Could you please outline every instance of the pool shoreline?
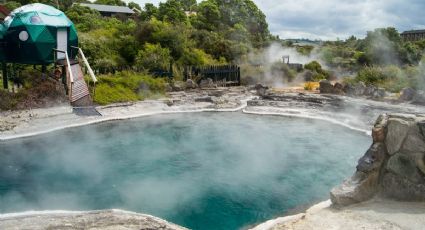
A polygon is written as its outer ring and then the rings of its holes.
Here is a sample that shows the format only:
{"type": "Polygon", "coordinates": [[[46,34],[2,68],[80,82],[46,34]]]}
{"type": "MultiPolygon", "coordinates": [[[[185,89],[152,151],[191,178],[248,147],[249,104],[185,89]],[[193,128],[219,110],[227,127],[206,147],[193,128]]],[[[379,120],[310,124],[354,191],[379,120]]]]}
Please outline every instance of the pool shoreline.
{"type": "Polygon", "coordinates": [[[268,95],[269,99],[259,97],[254,90],[251,91],[244,87],[235,87],[237,88],[225,89],[195,90],[191,91],[170,93],[169,97],[156,100],[149,100],[130,103],[113,104],[106,106],[97,106],[96,108],[102,116],[78,116],[72,112],[72,108],[68,105],[48,108],[9,112],[0,112],[0,142],[15,139],[28,137],[60,130],[110,121],[132,119],[138,117],[177,113],[214,112],[230,112],[241,111],[248,114],[267,115],[274,115],[322,120],[371,135],[370,131],[374,121],[379,114],[390,112],[411,113],[425,112],[425,108],[403,104],[396,105],[364,99],[355,99],[346,97],[315,94],[286,93],[268,95]],[[365,114],[356,114],[360,110],[371,111],[365,114]],[[344,111],[351,107],[356,109],[344,111]],[[318,101],[313,105],[311,101],[318,101]]]}
{"type": "MultiPolygon", "coordinates": [[[[205,101],[199,92],[175,95],[165,99],[144,101],[126,104],[119,104],[96,107],[103,117],[79,117],[72,113],[72,108],[66,106],[47,109],[38,109],[30,111],[21,111],[14,113],[9,117],[17,116],[18,124],[13,129],[0,133],[0,142],[34,136],[64,129],[101,123],[111,121],[131,119],[146,116],[152,116],[162,114],[191,113],[202,112],[232,112],[241,111],[246,114],[263,115],[271,115],[321,120],[343,126],[347,128],[369,134],[371,125],[364,117],[360,119],[351,121],[347,111],[340,116],[332,116],[333,110],[328,110],[327,104],[310,107],[309,98],[299,98],[301,94],[292,94],[290,102],[275,100],[267,100],[260,98],[253,92],[239,92],[229,91],[224,97],[227,102],[221,103],[205,101]],[[358,127],[350,125],[350,122],[361,122],[358,127]],[[19,119],[26,116],[30,117],[20,123],[19,119]]],[[[279,218],[268,221],[253,228],[255,230],[269,229],[278,225],[282,225],[305,221],[307,217],[313,224],[321,219],[330,221],[336,218],[351,218],[351,213],[358,218],[365,218],[366,210],[372,208],[382,208],[382,210],[390,210],[400,206],[400,211],[410,218],[416,215],[407,213],[412,208],[425,208],[425,203],[407,203],[382,200],[374,200],[372,201],[352,206],[339,210],[332,208],[329,201],[324,201],[312,206],[303,213],[279,218]]],[[[350,106],[354,104],[373,110],[373,115],[383,112],[418,113],[425,110],[421,107],[407,106],[403,104],[393,105],[387,103],[364,100],[350,99],[340,96],[331,99],[331,104],[336,101],[346,103],[350,106]]],[[[6,218],[16,218],[26,213],[14,213],[16,214],[0,214],[0,223],[6,218]]],[[[302,95],[302,97],[314,97],[324,99],[319,95],[302,95]]],[[[53,215],[56,211],[46,211],[46,216],[53,215]]],[[[30,216],[39,216],[40,213],[27,213],[30,216]]],[[[366,224],[368,220],[360,220],[358,224],[366,224]]],[[[63,211],[71,215],[74,211],[63,211]]],[[[415,229],[414,222],[411,229],[415,229]]],[[[376,218],[385,218],[380,215],[376,218]]]]}

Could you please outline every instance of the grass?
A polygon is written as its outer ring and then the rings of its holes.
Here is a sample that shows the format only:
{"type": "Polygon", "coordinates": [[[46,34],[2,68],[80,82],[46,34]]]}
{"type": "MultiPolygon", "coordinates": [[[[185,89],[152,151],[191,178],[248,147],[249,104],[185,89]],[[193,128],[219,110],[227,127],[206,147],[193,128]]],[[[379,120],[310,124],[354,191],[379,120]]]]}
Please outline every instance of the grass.
{"type": "Polygon", "coordinates": [[[98,76],[98,82],[96,86],[96,92],[93,98],[96,104],[105,105],[113,103],[125,102],[129,102],[147,99],[148,98],[154,98],[165,95],[166,80],[162,78],[154,78],[146,74],[137,73],[124,71],[125,72],[119,72],[113,75],[104,75],[98,76]]]}

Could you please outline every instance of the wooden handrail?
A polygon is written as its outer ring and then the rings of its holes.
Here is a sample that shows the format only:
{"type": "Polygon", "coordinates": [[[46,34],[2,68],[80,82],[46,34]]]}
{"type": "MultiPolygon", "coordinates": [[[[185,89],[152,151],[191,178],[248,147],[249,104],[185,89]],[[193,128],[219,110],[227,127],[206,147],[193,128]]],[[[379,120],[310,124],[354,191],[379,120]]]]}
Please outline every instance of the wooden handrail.
{"type": "Polygon", "coordinates": [[[94,72],[91,67],[83,52],[81,48],[73,46],[71,46],[71,48],[77,49],[84,63],[88,70],[89,74],[95,84],[97,81],[97,79],[94,73],[94,72]]]}

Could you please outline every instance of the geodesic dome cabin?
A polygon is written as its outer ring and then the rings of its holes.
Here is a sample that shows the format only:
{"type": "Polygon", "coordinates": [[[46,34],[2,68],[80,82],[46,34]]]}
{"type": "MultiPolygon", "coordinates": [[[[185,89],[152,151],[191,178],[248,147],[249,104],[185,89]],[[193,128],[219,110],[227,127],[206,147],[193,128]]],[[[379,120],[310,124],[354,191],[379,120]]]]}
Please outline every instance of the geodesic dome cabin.
{"type": "MultiPolygon", "coordinates": [[[[43,65],[49,64],[55,62],[55,54],[54,49],[62,50],[68,52],[70,58],[75,58],[76,52],[71,52],[71,46],[78,46],[78,39],[76,30],[74,25],[63,12],[58,10],[53,7],[38,3],[23,6],[14,10],[4,21],[0,27],[0,56],[0,61],[12,63],[43,65]]],[[[65,53],[56,53],[58,59],[65,59],[65,53]]]]}

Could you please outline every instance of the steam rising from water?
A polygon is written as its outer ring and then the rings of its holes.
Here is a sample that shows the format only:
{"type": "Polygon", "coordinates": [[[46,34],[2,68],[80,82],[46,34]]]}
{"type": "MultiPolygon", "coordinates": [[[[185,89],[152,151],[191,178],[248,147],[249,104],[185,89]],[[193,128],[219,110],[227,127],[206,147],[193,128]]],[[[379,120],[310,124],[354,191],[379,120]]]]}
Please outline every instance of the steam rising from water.
{"type": "Polygon", "coordinates": [[[0,212],[34,210],[59,209],[69,210],[119,208],[152,214],[194,229],[236,229],[245,225],[266,220],[278,215],[283,215],[285,211],[296,206],[318,200],[326,199],[330,188],[352,173],[356,161],[368,146],[370,138],[338,126],[316,121],[278,117],[252,116],[235,113],[204,113],[198,114],[165,115],[123,122],[109,123],[58,132],[23,140],[17,140],[0,144],[0,212]]]}

